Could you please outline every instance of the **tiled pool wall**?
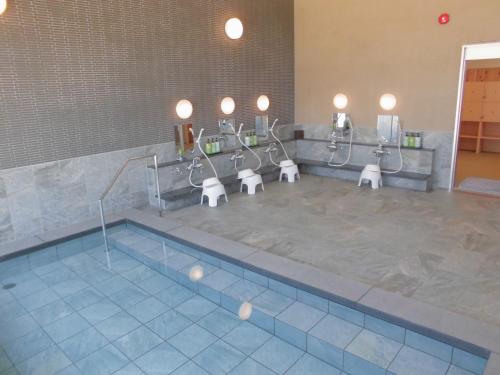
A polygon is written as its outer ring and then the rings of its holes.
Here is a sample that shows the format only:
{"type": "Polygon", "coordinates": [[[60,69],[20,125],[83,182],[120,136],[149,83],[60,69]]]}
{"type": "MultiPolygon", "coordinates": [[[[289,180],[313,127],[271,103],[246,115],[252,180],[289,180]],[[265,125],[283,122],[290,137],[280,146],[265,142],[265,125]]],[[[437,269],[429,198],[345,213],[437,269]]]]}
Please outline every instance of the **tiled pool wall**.
{"type": "MultiPolygon", "coordinates": [[[[148,266],[226,310],[236,314],[243,302],[251,302],[253,309],[249,321],[256,326],[299,349],[350,375],[393,374],[399,375],[410,374],[482,375],[486,364],[486,359],[416,332],[356,310],[334,301],[283,282],[262,272],[250,270],[196,248],[128,223],[115,226],[109,229],[109,236],[115,256],[117,250],[148,266]],[[205,274],[199,282],[193,282],[188,275],[194,265],[201,265],[205,274]]],[[[50,246],[43,249],[0,262],[0,278],[3,284],[11,278],[32,271],[49,270],[55,262],[76,262],[84,277],[106,280],[109,276],[103,268],[91,269],[83,263],[79,264],[78,255],[87,252],[104,264],[106,256],[103,250],[101,232],[95,232],[50,246]]],[[[103,288],[112,288],[114,283],[103,281],[103,288]]],[[[41,292],[32,302],[36,305],[43,296],[41,292]]],[[[6,314],[0,314],[0,320],[5,318],[6,314]]],[[[269,343],[267,350],[271,350],[273,344],[269,343]]],[[[274,371],[281,372],[279,365],[274,371]]],[[[0,331],[5,332],[2,323],[0,331]]],[[[5,338],[0,344],[8,342],[5,338]]],[[[65,275],[59,275],[62,281],[65,275]]]]}
{"type": "Polygon", "coordinates": [[[134,225],[128,225],[124,231],[117,231],[111,236],[111,242],[114,246],[215,303],[236,314],[243,302],[250,301],[254,307],[249,321],[272,334],[351,375],[386,374],[405,374],[404,368],[428,362],[430,366],[426,370],[430,374],[465,374],[469,373],[482,374],[486,364],[485,359],[445,343],[330,300],[222,259],[134,225]],[[206,272],[199,282],[190,281],[189,272],[194,264],[201,264],[206,272]],[[181,253],[170,253],[174,249],[181,253]]]}

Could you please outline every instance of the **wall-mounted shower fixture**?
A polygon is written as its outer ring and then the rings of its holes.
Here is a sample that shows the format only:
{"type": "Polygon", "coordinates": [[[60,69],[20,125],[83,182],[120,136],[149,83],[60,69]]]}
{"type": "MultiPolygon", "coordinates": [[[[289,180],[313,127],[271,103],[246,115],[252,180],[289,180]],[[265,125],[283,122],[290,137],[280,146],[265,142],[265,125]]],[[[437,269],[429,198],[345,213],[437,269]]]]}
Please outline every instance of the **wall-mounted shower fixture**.
{"type": "MultiPolygon", "coordinates": [[[[219,130],[219,134],[218,138],[219,142],[223,142],[225,147],[235,147],[236,143],[233,130],[235,125],[235,118],[226,118],[218,121],[219,130]]],[[[228,116],[234,113],[235,107],[235,103],[232,97],[226,97],[221,100],[220,107],[223,114],[228,116]]]]}
{"type": "MultiPolygon", "coordinates": [[[[334,112],[332,118],[332,131],[329,137],[331,142],[327,147],[331,152],[331,156],[327,163],[330,167],[341,167],[349,163],[351,157],[354,128],[351,120],[349,114],[342,112],[334,112]],[[333,163],[333,160],[339,148],[342,149],[342,145],[338,146],[337,141],[345,138],[349,133],[349,142],[347,159],[339,163],[333,163]]],[[[334,96],[333,101],[334,106],[339,110],[344,110],[348,104],[348,97],[344,94],[338,94],[334,96]]]]}
{"type": "MultiPolygon", "coordinates": [[[[269,144],[265,151],[267,153],[274,153],[278,151],[277,147],[275,142],[273,142],[269,144]]],[[[272,160],[270,161],[275,165],[276,165],[272,160]]]]}
{"type": "Polygon", "coordinates": [[[245,157],[242,149],[238,149],[234,151],[230,158],[230,161],[234,162],[234,167],[237,172],[239,171],[238,167],[238,163],[239,165],[243,165],[245,157]]]}
{"type": "MultiPolygon", "coordinates": [[[[256,191],[256,187],[260,184],[264,192],[264,187],[262,178],[260,174],[255,172],[260,169],[262,165],[261,159],[256,152],[252,150],[249,146],[244,143],[241,138],[241,132],[244,124],[242,123],[239,128],[238,132],[236,133],[234,127],[233,130],[235,133],[236,137],[241,145],[243,147],[250,151],[253,155],[259,162],[258,167],[254,170],[249,168],[238,171],[238,179],[241,179],[240,192],[244,191],[243,190],[243,186],[247,186],[247,190],[249,195],[254,195],[256,191]]],[[[242,161],[245,159],[242,153],[242,161]]],[[[235,167],[237,170],[236,163],[236,159],[235,161],[235,167]]],[[[236,158],[236,153],[234,156],[236,158]]]]}
{"type": "MultiPolygon", "coordinates": [[[[379,115],[377,119],[377,135],[379,144],[376,150],[374,151],[377,157],[377,165],[380,166],[383,155],[391,153],[387,152],[384,152],[383,145],[388,144],[397,145],[400,162],[399,168],[395,170],[381,170],[382,173],[392,174],[400,172],[403,167],[403,159],[401,150],[402,136],[402,128],[398,115],[379,115]]],[[[394,109],[397,103],[396,97],[392,94],[383,94],[379,101],[381,108],[386,111],[390,111],[394,109]]]]}
{"type": "Polygon", "coordinates": [[[187,167],[188,172],[189,170],[189,174],[188,178],[191,185],[192,186],[196,188],[202,188],[202,185],[196,185],[193,181],[193,175],[196,170],[199,170],[201,175],[202,175],[203,164],[201,163],[201,159],[199,156],[195,156],[191,162],[187,167]]]}
{"type": "MultiPolygon", "coordinates": [[[[193,130],[191,128],[190,130],[193,135],[196,144],[201,154],[206,158],[214,173],[215,177],[209,178],[203,180],[202,185],[196,185],[192,183],[190,178],[190,182],[193,187],[203,187],[200,204],[202,205],[204,200],[205,195],[208,199],[209,207],[216,207],[218,203],[218,197],[224,196],[227,203],[228,200],[224,185],[220,181],[216,170],[212,162],[205,152],[204,153],[203,148],[201,145],[201,139],[204,129],[202,128],[197,138],[196,138],[193,130]]],[[[194,167],[195,162],[191,163],[194,167]]]]}
{"type": "Polygon", "coordinates": [[[272,164],[281,168],[279,181],[282,181],[283,176],[287,176],[288,183],[294,183],[296,179],[300,179],[300,176],[298,168],[294,161],[290,159],[283,144],[279,139],[274,132],[274,129],[279,119],[275,119],[269,131],[272,136],[277,142],[281,147],[285,155],[286,159],[281,161],[279,164],[275,163],[272,159],[272,154],[271,149],[272,148],[268,147],[269,152],[268,153],[270,160],[272,164]]]}
{"type": "Polygon", "coordinates": [[[389,155],[391,154],[390,151],[384,149],[384,147],[382,143],[379,143],[377,147],[372,151],[375,155],[377,160],[377,165],[380,165],[380,160],[385,154],[389,155]]]}

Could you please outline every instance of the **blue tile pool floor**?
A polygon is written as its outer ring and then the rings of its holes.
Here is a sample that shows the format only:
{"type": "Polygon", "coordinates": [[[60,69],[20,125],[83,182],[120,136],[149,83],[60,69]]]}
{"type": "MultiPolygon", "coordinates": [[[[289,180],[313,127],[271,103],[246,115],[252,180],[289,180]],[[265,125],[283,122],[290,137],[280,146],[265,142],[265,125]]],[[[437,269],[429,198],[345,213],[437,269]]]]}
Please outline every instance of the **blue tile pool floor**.
{"type": "Polygon", "coordinates": [[[485,360],[419,334],[371,317],[181,245],[177,245],[140,229],[120,227],[110,233],[112,248],[109,265],[98,235],[90,235],[24,256],[0,263],[0,280],[4,288],[0,289],[0,375],[27,374],[82,374],[89,375],[176,374],[294,374],[364,375],[379,374],[404,375],[482,375],[485,360]],[[241,320],[237,314],[242,302],[250,302],[254,308],[248,322],[241,320]],[[188,276],[194,266],[201,266],[205,275],[194,283],[188,276]]]}

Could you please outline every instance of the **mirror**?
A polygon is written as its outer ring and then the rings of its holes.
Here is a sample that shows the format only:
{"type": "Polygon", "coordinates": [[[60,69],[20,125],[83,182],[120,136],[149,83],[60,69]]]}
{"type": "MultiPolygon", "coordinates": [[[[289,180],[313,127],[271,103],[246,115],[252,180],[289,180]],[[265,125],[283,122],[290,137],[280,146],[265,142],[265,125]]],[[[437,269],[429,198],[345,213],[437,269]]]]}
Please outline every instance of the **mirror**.
{"type": "Polygon", "coordinates": [[[351,123],[349,115],[346,113],[340,112],[338,113],[333,113],[332,122],[332,128],[333,132],[332,136],[340,137],[341,138],[345,136],[351,128],[351,123]]]}
{"type": "Polygon", "coordinates": [[[192,124],[183,124],[179,126],[175,126],[175,139],[177,156],[177,160],[183,160],[185,154],[192,150],[194,146],[194,141],[193,136],[190,130],[192,128],[192,124]]]}
{"type": "Polygon", "coordinates": [[[255,125],[256,135],[259,137],[268,138],[269,126],[268,116],[266,115],[258,115],[260,116],[256,116],[255,125]]]}
{"type": "Polygon", "coordinates": [[[377,123],[377,137],[381,142],[391,144],[398,144],[399,140],[399,117],[392,115],[379,115],[377,123]]]}
{"type": "Polygon", "coordinates": [[[350,128],[350,122],[347,114],[345,113],[334,113],[333,116],[333,126],[335,129],[342,130],[346,130],[350,128]]]}

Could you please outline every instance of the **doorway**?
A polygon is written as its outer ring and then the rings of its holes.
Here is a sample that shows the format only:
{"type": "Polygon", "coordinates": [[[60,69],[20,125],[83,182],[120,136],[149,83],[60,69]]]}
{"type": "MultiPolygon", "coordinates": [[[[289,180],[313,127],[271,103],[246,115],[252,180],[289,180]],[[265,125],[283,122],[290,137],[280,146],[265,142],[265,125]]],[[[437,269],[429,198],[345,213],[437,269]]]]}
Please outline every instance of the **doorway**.
{"type": "Polygon", "coordinates": [[[488,44],[464,46],[463,50],[457,107],[455,130],[455,138],[450,189],[473,193],[491,195],[500,197],[500,43],[495,43],[488,44]]]}

